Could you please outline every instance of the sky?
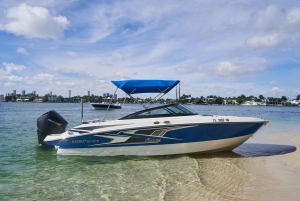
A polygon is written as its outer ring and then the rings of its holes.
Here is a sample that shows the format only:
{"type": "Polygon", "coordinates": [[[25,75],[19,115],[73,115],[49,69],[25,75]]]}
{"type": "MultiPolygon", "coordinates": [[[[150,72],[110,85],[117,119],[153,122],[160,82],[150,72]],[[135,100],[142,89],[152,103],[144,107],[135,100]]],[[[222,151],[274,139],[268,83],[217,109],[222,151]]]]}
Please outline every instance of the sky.
{"type": "MultiPolygon", "coordinates": [[[[51,92],[68,98],[68,91],[72,90],[72,95],[87,95],[87,91],[95,95],[115,92],[115,87],[110,80],[139,79],[157,79],[180,80],[181,93],[196,97],[212,95],[231,97],[243,94],[247,96],[286,97],[294,100],[300,93],[300,0],[283,1],[279,0],[235,0],[227,1],[191,0],[187,1],[177,0],[118,0],[85,1],[75,0],[56,1],[52,0],[0,0],[0,94],[12,93],[15,89],[19,95],[23,89],[28,93],[35,91],[39,96],[51,92]]],[[[119,97],[124,95],[120,92],[119,97]]]]}

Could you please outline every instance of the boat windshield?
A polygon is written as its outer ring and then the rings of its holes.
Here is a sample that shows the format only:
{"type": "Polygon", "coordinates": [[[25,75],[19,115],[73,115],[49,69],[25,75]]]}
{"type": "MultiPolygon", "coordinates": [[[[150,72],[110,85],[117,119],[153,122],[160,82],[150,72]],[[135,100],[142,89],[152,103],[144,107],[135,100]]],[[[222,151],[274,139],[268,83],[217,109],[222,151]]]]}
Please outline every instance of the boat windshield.
{"type": "Polygon", "coordinates": [[[181,116],[198,115],[198,114],[190,110],[179,104],[172,104],[170,105],[165,105],[157,107],[151,108],[134,113],[129,115],[122,118],[120,118],[120,120],[125,119],[131,119],[148,118],[167,117],[177,116],[181,116]]]}

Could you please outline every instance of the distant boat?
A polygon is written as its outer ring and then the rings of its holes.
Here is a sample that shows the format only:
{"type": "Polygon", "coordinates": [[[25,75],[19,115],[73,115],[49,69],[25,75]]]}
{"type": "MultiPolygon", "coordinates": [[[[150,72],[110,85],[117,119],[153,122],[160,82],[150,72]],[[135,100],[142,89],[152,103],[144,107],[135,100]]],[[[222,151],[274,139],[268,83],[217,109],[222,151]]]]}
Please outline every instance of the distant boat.
{"type": "Polygon", "coordinates": [[[105,100],[101,103],[90,103],[95,109],[100,110],[115,109],[121,109],[122,107],[120,103],[112,103],[112,100],[110,98],[106,98],[102,100],[105,100]]]}
{"type": "Polygon", "coordinates": [[[258,103],[252,100],[253,101],[247,101],[241,104],[243,106],[257,106],[258,104],[258,103]]]}

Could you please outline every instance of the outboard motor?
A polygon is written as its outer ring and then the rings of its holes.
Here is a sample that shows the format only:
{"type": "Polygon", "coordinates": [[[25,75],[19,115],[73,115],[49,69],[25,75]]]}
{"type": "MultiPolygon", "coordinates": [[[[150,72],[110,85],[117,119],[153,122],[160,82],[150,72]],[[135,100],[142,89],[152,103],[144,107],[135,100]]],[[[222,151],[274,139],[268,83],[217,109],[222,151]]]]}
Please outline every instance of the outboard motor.
{"type": "Polygon", "coordinates": [[[49,146],[45,144],[43,140],[45,139],[47,135],[54,134],[60,134],[64,132],[68,123],[63,117],[59,115],[56,111],[52,110],[40,116],[37,120],[37,128],[38,142],[40,146],[49,146]]]}

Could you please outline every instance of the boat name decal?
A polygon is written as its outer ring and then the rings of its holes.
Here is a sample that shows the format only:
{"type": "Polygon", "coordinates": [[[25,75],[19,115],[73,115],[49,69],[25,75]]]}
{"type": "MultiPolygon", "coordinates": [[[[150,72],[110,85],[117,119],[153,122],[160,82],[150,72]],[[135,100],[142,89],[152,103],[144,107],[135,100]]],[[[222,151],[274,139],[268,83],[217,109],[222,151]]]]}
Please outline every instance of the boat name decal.
{"type": "Polygon", "coordinates": [[[229,122],[229,119],[213,119],[213,122],[229,122]]]}
{"type": "Polygon", "coordinates": [[[72,143],[97,143],[100,141],[98,140],[72,140],[72,143]]]}

